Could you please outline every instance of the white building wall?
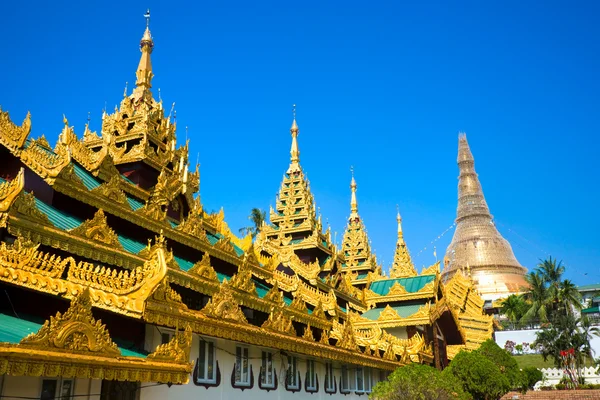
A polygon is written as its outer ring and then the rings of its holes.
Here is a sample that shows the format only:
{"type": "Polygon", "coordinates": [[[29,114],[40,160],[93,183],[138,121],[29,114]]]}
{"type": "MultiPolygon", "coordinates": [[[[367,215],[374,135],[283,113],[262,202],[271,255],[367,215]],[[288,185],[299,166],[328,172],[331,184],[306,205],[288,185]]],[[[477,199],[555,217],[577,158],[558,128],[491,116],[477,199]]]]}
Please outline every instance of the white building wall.
{"type": "MultiPolygon", "coordinates": [[[[43,379],[56,379],[60,381],[60,378],[37,377],[19,376],[11,376],[5,375],[0,377],[1,384],[0,389],[0,395],[3,400],[11,400],[21,398],[40,398],[43,379]]],[[[83,379],[75,378],[72,395],[77,395],[76,399],[87,400],[100,400],[101,380],[83,379]]]]}
{"type": "MultiPolygon", "coordinates": [[[[268,400],[291,399],[297,400],[308,399],[312,400],[337,398],[346,400],[357,399],[367,400],[368,394],[351,393],[346,395],[340,394],[340,385],[341,365],[334,363],[334,373],[337,384],[337,392],[332,395],[325,392],[325,360],[313,358],[318,379],[318,393],[308,393],[305,389],[305,379],[307,368],[307,356],[297,355],[301,386],[299,391],[292,392],[285,389],[285,373],[287,366],[287,356],[283,353],[276,349],[262,348],[238,343],[249,348],[249,359],[253,374],[253,387],[242,389],[232,387],[231,378],[235,363],[236,342],[207,337],[203,339],[213,341],[216,346],[216,357],[221,376],[220,386],[207,388],[192,383],[194,377],[190,376],[190,382],[185,385],[166,385],[152,386],[152,384],[142,384],[140,400],[180,400],[196,398],[208,398],[212,400],[233,399],[241,396],[245,400],[268,400]],[[277,378],[277,389],[268,390],[259,388],[260,370],[263,350],[273,352],[273,361],[277,378]]],[[[158,328],[148,325],[146,339],[149,348],[156,348],[160,343],[160,334],[158,328]]],[[[191,361],[195,363],[199,353],[199,337],[194,335],[190,357],[191,361]]],[[[373,386],[379,381],[379,370],[372,370],[373,386]]],[[[169,332],[163,328],[160,328],[160,332],[169,332]]]]}
{"type": "MultiPolygon", "coordinates": [[[[536,339],[536,333],[540,331],[537,329],[532,330],[496,331],[495,334],[496,343],[503,349],[505,344],[509,339],[517,344],[525,342],[529,343],[533,343],[536,339]]],[[[600,337],[594,337],[590,343],[592,349],[594,353],[594,357],[600,357],[600,337]]]]}

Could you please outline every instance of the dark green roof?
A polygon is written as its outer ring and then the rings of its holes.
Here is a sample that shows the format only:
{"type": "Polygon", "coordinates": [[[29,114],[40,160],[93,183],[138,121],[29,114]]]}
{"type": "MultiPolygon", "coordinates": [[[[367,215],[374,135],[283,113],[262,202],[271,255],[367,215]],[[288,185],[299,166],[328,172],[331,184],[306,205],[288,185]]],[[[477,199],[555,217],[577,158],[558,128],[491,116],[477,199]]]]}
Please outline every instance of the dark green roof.
{"type": "MultiPolygon", "coordinates": [[[[393,309],[401,316],[399,317],[405,318],[415,314],[424,303],[416,303],[412,304],[404,305],[394,307],[390,307],[393,309]]],[[[362,314],[362,318],[363,317],[373,320],[377,320],[382,312],[385,308],[385,307],[381,308],[375,308],[368,311],[362,314]]]]}
{"type": "Polygon", "coordinates": [[[102,182],[96,178],[87,171],[77,163],[73,163],[74,171],[76,175],[80,178],[88,190],[92,190],[101,185],[102,182]]]}
{"type": "Polygon", "coordinates": [[[581,291],[591,291],[595,290],[600,291],[600,283],[595,284],[585,285],[577,287],[578,290],[581,291]]]}
{"type": "Polygon", "coordinates": [[[591,308],[584,309],[580,312],[588,314],[591,313],[600,313],[600,306],[591,307],[591,308]]]}
{"type": "Polygon", "coordinates": [[[391,287],[397,282],[401,285],[410,293],[414,293],[419,291],[427,284],[435,279],[435,275],[427,275],[423,276],[418,276],[405,278],[393,279],[388,279],[376,281],[372,283],[369,289],[376,293],[380,295],[387,295],[391,287]]]}
{"type": "Polygon", "coordinates": [[[45,214],[53,225],[60,229],[64,230],[68,230],[73,229],[80,225],[83,221],[64,212],[60,211],[36,198],[35,199],[36,205],[41,212],[45,214]]]}
{"type": "MultiPolygon", "coordinates": [[[[0,313],[0,342],[4,343],[17,344],[25,337],[30,334],[38,332],[42,325],[41,324],[0,313]]],[[[145,358],[145,354],[128,349],[119,347],[122,356],[128,356],[132,357],[145,358]]]]}

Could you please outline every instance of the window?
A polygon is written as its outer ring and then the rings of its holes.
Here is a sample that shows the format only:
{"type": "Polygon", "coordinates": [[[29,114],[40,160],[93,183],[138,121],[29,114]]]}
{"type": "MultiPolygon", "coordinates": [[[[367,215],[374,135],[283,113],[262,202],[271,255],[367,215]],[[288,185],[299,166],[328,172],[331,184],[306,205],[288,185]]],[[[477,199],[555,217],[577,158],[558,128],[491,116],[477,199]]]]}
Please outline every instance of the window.
{"type": "Polygon", "coordinates": [[[336,391],[336,387],[335,376],[333,370],[333,363],[326,363],[325,368],[325,392],[328,393],[335,393],[336,391]]]}
{"type": "Polygon", "coordinates": [[[295,390],[293,389],[299,390],[300,386],[298,375],[297,364],[297,358],[293,356],[288,356],[288,366],[286,376],[286,389],[291,390],[295,390]]]}
{"type": "Polygon", "coordinates": [[[251,386],[250,366],[249,359],[249,350],[247,347],[237,346],[236,349],[235,375],[234,382],[236,386],[248,387],[251,386]]]}
{"type": "Polygon", "coordinates": [[[208,341],[200,340],[199,356],[198,361],[197,376],[196,383],[215,384],[217,380],[217,370],[215,348],[215,343],[208,341]]]}
{"type": "Polygon", "coordinates": [[[341,388],[340,393],[348,393],[356,388],[356,372],[355,368],[352,368],[344,364],[342,367],[341,388]]]}
{"type": "Polygon", "coordinates": [[[371,369],[366,367],[356,367],[356,384],[355,389],[356,393],[371,393],[372,384],[371,369]]]}
{"type": "Polygon", "coordinates": [[[164,344],[169,343],[172,337],[172,334],[170,333],[165,332],[161,332],[161,344],[164,344]]]}
{"type": "Polygon", "coordinates": [[[263,351],[262,354],[261,377],[260,384],[261,382],[261,388],[275,388],[275,382],[273,362],[272,358],[273,354],[271,352],[267,352],[263,351]]]}
{"type": "Polygon", "coordinates": [[[42,387],[40,397],[41,400],[52,400],[71,399],[73,391],[73,379],[64,379],[59,380],[53,379],[44,379],[42,382],[42,387]]]}
{"type": "Polygon", "coordinates": [[[316,392],[317,390],[317,381],[315,369],[315,364],[314,360],[307,360],[307,370],[305,382],[307,392],[316,392]]]}

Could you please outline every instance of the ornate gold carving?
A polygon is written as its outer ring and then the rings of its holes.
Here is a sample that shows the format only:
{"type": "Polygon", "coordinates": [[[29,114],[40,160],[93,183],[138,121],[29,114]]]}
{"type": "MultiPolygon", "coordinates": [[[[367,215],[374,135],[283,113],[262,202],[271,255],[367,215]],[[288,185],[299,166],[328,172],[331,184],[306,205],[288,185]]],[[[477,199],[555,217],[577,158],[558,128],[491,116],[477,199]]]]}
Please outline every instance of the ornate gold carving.
{"type": "Polygon", "coordinates": [[[248,323],[244,314],[240,308],[238,303],[233,296],[229,283],[225,280],[219,287],[219,292],[213,295],[212,299],[207,304],[202,311],[207,315],[214,318],[222,319],[244,324],[248,323]]]}
{"type": "Polygon", "coordinates": [[[277,304],[278,306],[283,307],[284,303],[284,299],[283,292],[279,290],[279,285],[277,281],[275,281],[274,285],[264,297],[263,299],[269,301],[271,301],[277,304]]]}
{"type": "Polygon", "coordinates": [[[69,257],[63,260],[58,256],[45,254],[37,250],[39,245],[32,242],[21,237],[18,237],[12,245],[8,245],[3,241],[0,246],[0,265],[5,267],[33,272],[40,275],[56,278],[61,276],[67,265],[70,265],[70,270],[75,264],[73,259],[69,257]]]}
{"type": "Polygon", "coordinates": [[[318,318],[326,319],[326,315],[321,300],[319,300],[318,305],[314,307],[312,315],[313,317],[318,318]]]}
{"type": "Polygon", "coordinates": [[[282,333],[295,336],[296,332],[293,326],[291,319],[280,310],[270,312],[268,319],[263,323],[262,328],[264,329],[282,333]]]}
{"type": "Polygon", "coordinates": [[[226,253],[237,258],[238,256],[233,246],[230,241],[226,238],[221,238],[220,240],[215,243],[214,247],[225,252],[226,253]]]}
{"type": "Polygon", "coordinates": [[[420,275],[422,276],[425,275],[432,275],[436,274],[440,272],[440,261],[437,261],[436,263],[428,267],[423,269],[420,275]]]}
{"type": "Polygon", "coordinates": [[[313,333],[309,323],[305,328],[304,331],[302,338],[309,341],[313,341],[315,340],[313,334],[313,333]]]}
{"type": "Polygon", "coordinates": [[[177,331],[173,338],[167,343],[158,346],[155,351],[147,356],[148,359],[164,362],[189,363],[189,358],[192,341],[192,330],[188,324],[183,332],[177,331]]]}
{"type": "Polygon", "coordinates": [[[252,273],[249,269],[240,267],[237,274],[232,277],[230,283],[231,287],[253,295],[257,295],[256,287],[252,279],[252,273]]]}
{"type": "Polygon", "coordinates": [[[125,192],[121,189],[121,182],[122,178],[116,174],[108,181],[93,189],[92,188],[92,193],[98,194],[112,201],[128,208],[130,208],[125,192]]]}
{"type": "Polygon", "coordinates": [[[100,320],[96,321],[93,317],[91,311],[91,303],[89,291],[85,290],[71,302],[71,305],[64,315],[59,312],[42,326],[38,332],[29,335],[21,340],[20,345],[42,349],[55,348],[70,352],[85,353],[92,353],[108,357],[115,357],[120,355],[118,348],[112,341],[108,332],[100,320]]]}
{"type": "Polygon", "coordinates": [[[343,326],[341,335],[338,339],[336,345],[338,347],[346,349],[353,351],[358,351],[358,347],[355,336],[355,332],[351,322],[347,321],[343,326]]]}
{"type": "Polygon", "coordinates": [[[407,294],[408,292],[400,283],[396,281],[389,290],[389,292],[387,294],[388,296],[399,295],[407,294]]]}
{"type": "Polygon", "coordinates": [[[57,146],[54,153],[50,148],[45,138],[43,137],[31,141],[27,147],[21,151],[20,156],[21,161],[49,183],[52,185],[62,169],[66,167],[71,161],[71,156],[65,145],[57,146]]]}
{"type": "Polygon", "coordinates": [[[9,113],[5,112],[0,109],[0,143],[2,144],[12,151],[16,153],[23,148],[30,132],[31,128],[31,114],[28,112],[21,126],[20,127],[13,123],[10,118],[9,113]]]}
{"type": "Polygon", "coordinates": [[[217,274],[214,269],[211,265],[210,261],[210,257],[208,253],[204,253],[202,257],[201,261],[195,263],[193,267],[188,271],[190,274],[194,274],[202,277],[211,281],[219,282],[217,274]]]}
{"type": "Polygon", "coordinates": [[[323,344],[329,345],[329,338],[328,331],[324,330],[323,329],[319,342],[323,344]]]}
{"type": "Polygon", "coordinates": [[[180,295],[174,290],[170,286],[166,279],[163,279],[156,287],[152,294],[152,299],[161,302],[174,306],[178,308],[187,308],[183,302],[180,295]]]}
{"type": "Polygon", "coordinates": [[[113,229],[108,226],[103,210],[99,209],[95,214],[93,218],[85,221],[80,225],[70,231],[73,234],[88,239],[93,240],[112,247],[120,249],[123,248],[118,238],[118,236],[113,229]]]}
{"type": "Polygon", "coordinates": [[[289,307],[302,313],[307,313],[308,311],[306,304],[302,298],[298,296],[299,297],[295,297],[289,307]]]}
{"type": "Polygon", "coordinates": [[[17,197],[20,194],[24,187],[24,170],[25,169],[21,168],[16,176],[13,180],[0,183],[0,227],[6,227],[9,212],[10,208],[17,197]]]}
{"type": "Polygon", "coordinates": [[[46,214],[45,214],[39,210],[36,204],[36,200],[34,196],[33,192],[26,193],[22,192],[16,199],[11,207],[11,211],[13,210],[33,221],[40,223],[44,225],[52,225],[46,214]]]}

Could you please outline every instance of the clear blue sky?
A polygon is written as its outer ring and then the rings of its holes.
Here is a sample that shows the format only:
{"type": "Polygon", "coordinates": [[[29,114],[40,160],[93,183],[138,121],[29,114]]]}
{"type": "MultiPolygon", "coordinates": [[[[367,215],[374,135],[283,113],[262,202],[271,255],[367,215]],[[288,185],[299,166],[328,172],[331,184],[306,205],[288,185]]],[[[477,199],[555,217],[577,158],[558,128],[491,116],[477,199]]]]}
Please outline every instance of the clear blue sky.
{"type": "MultiPolygon", "coordinates": [[[[252,206],[269,210],[289,162],[291,104],[297,103],[301,160],[324,218],[341,237],[349,210],[350,165],[355,166],[360,211],[380,260],[387,267],[392,260],[396,236],[395,205],[400,205],[407,242],[417,267],[434,262],[431,242],[454,222],[457,199],[457,132],[466,131],[486,197],[501,233],[510,241],[519,261],[529,269],[549,253],[569,265],[567,276],[580,285],[600,281],[598,234],[600,227],[597,153],[600,142],[600,43],[600,2],[444,1],[434,2],[297,1],[217,2],[123,2],[118,3],[94,2],[7,2],[3,7],[0,105],[19,123],[31,109],[34,135],[45,134],[53,144],[61,129],[64,112],[80,136],[89,110],[93,129],[98,131],[105,101],[110,111],[120,101],[126,81],[133,87],[146,8],[152,11],[154,93],[159,87],[165,104],[176,102],[179,142],[185,142],[185,126],[189,126],[192,160],[200,153],[202,199],[208,211],[223,208],[233,230],[245,225],[252,206]]],[[[438,257],[442,257],[453,233],[449,232],[436,242],[438,257]]]]}

